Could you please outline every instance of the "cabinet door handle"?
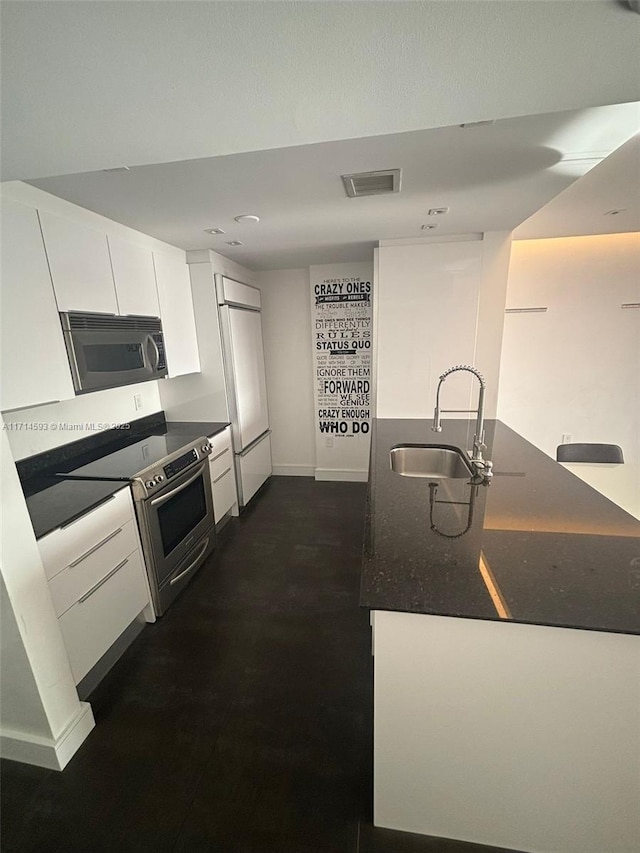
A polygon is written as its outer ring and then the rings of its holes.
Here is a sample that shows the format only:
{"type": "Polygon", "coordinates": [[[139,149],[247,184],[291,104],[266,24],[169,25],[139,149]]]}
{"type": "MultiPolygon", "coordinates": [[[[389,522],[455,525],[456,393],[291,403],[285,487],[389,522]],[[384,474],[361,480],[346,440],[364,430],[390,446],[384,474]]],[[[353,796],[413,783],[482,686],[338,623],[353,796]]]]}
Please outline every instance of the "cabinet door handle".
{"type": "Polygon", "coordinates": [[[83,603],[90,597],[128,562],[129,558],[127,557],[120,563],[78,600],[78,603],[83,603]]]}
{"type": "Polygon", "coordinates": [[[66,529],[75,524],[82,521],[87,515],[96,510],[117,497],[117,493],[115,493],[100,501],[85,513],[84,511],[79,515],[68,522],[60,526],[60,529],[66,529]]]}
{"type": "Polygon", "coordinates": [[[231,471],[231,467],[229,467],[215,479],[213,480],[212,485],[216,484],[218,481],[222,479],[225,475],[231,471]]]}
{"type": "Polygon", "coordinates": [[[224,449],[214,456],[209,459],[210,463],[212,463],[221,457],[226,453],[229,452],[230,448],[228,446],[224,448],[224,449]]]}
{"type": "Polygon", "coordinates": [[[121,527],[114,531],[74,561],[69,564],[70,569],[71,568],[76,566],[87,558],[109,541],[122,532],[123,527],[121,527]]]}

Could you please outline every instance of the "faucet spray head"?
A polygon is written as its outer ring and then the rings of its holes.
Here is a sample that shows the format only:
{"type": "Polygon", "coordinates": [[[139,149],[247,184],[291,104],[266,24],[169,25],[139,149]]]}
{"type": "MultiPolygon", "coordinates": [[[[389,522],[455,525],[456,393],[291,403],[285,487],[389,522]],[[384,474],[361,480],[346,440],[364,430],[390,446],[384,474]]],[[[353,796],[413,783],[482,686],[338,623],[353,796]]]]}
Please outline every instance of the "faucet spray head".
{"type": "Polygon", "coordinates": [[[482,388],[486,388],[486,383],[484,377],[478,369],[470,365],[456,365],[446,370],[439,378],[441,382],[452,373],[459,371],[465,371],[470,372],[475,375],[478,379],[482,388]]]}

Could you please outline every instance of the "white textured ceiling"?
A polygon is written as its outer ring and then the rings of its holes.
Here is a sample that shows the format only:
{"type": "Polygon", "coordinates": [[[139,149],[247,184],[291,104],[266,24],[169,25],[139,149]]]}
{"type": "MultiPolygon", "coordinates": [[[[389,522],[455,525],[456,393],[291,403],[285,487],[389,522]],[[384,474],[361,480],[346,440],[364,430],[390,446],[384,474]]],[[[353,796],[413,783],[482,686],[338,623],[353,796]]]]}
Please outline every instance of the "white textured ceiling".
{"type": "Polygon", "coordinates": [[[32,181],[40,188],[184,249],[213,248],[253,269],[277,269],[368,258],[376,240],[457,234],[495,230],[512,230],[640,129],[640,109],[637,103],[496,121],[493,125],[468,128],[451,127],[131,168],[123,172],[93,172],[32,181]],[[346,196],[340,175],[355,172],[402,168],[401,193],[352,199],[346,196]],[[240,225],[233,220],[239,214],[257,214],[261,220],[259,225],[240,225]],[[429,208],[448,206],[448,215],[429,218],[429,208]],[[204,229],[221,226],[227,234],[211,237],[204,229]],[[435,232],[420,230],[424,223],[438,224],[435,232]],[[230,247],[228,240],[242,240],[243,246],[230,247]]]}
{"type": "Polygon", "coordinates": [[[414,2],[177,2],[4,1],[0,5],[2,20],[2,179],[28,179],[128,165],[149,164],[447,126],[477,120],[568,110],[640,100],[640,19],[623,0],[467,0],[425,0],[414,2]]]}
{"type": "Polygon", "coordinates": [[[587,235],[640,231],[640,135],[636,135],[608,157],[524,222],[514,233],[515,239],[525,239],[587,235]]]}

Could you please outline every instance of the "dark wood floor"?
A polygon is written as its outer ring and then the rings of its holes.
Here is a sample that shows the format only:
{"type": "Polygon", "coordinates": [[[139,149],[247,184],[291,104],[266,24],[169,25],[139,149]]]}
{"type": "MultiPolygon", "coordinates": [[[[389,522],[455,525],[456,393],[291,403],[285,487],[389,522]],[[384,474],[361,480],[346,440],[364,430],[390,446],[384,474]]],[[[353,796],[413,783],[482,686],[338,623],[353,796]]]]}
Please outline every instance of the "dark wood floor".
{"type": "Polygon", "coordinates": [[[233,520],[223,532],[216,552],[164,617],[147,627],[90,698],[97,726],[62,774],[8,761],[2,763],[2,850],[47,853],[123,851],[239,853],[490,853],[491,848],[372,828],[371,822],[372,671],[368,614],[357,607],[365,491],[364,483],[317,483],[307,478],[273,478],[239,520],[233,520]]]}

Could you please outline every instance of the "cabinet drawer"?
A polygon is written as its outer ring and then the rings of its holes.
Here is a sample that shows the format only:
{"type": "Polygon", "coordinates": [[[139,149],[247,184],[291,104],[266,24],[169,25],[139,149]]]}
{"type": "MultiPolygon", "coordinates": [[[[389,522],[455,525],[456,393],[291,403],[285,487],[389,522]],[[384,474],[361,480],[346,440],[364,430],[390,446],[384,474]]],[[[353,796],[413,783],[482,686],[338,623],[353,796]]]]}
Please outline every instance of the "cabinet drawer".
{"type": "Polygon", "coordinates": [[[38,540],[38,545],[43,562],[47,578],[51,579],[70,564],[81,558],[118,529],[134,518],[130,491],[128,487],[118,492],[109,500],[83,515],[67,526],[55,530],[38,540]]]}
{"type": "Polygon", "coordinates": [[[226,427],[223,431],[210,438],[209,436],[209,441],[212,449],[209,458],[212,463],[227,447],[231,452],[231,431],[230,427],[226,427]]]}
{"type": "Polygon", "coordinates": [[[229,462],[230,466],[220,475],[218,479],[212,482],[213,499],[214,507],[214,516],[216,523],[226,514],[237,501],[236,482],[232,458],[229,462]]]}
{"type": "Polygon", "coordinates": [[[209,458],[212,482],[222,475],[227,470],[234,465],[233,453],[230,445],[218,450],[216,453],[212,453],[209,458]]]}
{"type": "Polygon", "coordinates": [[[104,544],[89,553],[87,557],[63,569],[50,581],[49,585],[57,615],[60,616],[101,580],[117,565],[138,548],[135,522],[131,520],[115,530],[104,544]]]}
{"type": "Polygon", "coordinates": [[[91,593],[68,609],[58,620],[66,647],[75,683],[80,681],[149,602],[140,552],[137,550],[129,556],[121,567],[105,580],[91,593]]]}
{"type": "Polygon", "coordinates": [[[272,471],[270,435],[266,435],[264,439],[255,444],[252,449],[239,458],[239,466],[238,475],[240,481],[238,485],[241,506],[246,506],[258,489],[268,479],[272,471]]]}

